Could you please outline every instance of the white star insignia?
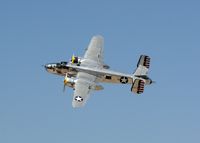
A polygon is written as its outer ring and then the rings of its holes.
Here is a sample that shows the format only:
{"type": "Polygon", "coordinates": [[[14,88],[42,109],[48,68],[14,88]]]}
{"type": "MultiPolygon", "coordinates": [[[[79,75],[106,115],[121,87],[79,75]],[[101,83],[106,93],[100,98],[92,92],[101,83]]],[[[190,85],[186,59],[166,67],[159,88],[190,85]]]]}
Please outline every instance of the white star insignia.
{"type": "Polygon", "coordinates": [[[121,83],[126,84],[128,81],[127,77],[121,77],[120,81],[121,83]]]}
{"type": "Polygon", "coordinates": [[[79,102],[83,101],[83,98],[81,96],[77,96],[76,95],[75,100],[79,102]]]}

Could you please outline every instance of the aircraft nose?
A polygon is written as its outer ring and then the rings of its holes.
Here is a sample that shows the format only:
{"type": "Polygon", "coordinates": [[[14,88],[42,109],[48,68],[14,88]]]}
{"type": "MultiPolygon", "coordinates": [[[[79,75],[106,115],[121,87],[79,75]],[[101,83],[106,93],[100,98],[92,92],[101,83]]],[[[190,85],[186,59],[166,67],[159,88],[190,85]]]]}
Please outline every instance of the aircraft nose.
{"type": "Polygon", "coordinates": [[[43,65],[46,70],[47,68],[47,64],[46,64],[44,65],[43,65]]]}
{"type": "Polygon", "coordinates": [[[44,67],[47,71],[50,67],[50,65],[49,64],[45,64],[44,67]]]}

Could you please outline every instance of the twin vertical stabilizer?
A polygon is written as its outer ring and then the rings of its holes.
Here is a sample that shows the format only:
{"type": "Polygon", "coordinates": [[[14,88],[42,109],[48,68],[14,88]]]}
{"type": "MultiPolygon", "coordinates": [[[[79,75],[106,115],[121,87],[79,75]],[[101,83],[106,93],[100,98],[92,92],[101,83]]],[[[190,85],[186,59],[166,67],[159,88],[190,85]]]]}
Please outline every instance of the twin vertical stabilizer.
{"type": "Polygon", "coordinates": [[[152,82],[152,80],[147,76],[150,65],[150,57],[145,55],[141,55],[138,62],[136,71],[134,72],[133,77],[133,83],[131,89],[131,91],[135,93],[140,94],[144,92],[144,86],[147,85],[151,84],[152,82]]]}

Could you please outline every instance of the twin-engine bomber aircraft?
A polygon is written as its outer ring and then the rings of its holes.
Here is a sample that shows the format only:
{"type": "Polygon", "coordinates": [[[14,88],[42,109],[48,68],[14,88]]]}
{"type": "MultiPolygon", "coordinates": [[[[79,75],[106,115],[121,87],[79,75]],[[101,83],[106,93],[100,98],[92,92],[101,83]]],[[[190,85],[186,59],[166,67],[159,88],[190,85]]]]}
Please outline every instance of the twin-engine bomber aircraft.
{"type": "Polygon", "coordinates": [[[150,57],[145,55],[141,55],[138,62],[136,70],[133,74],[126,74],[109,70],[109,66],[104,63],[103,58],[103,54],[104,40],[102,36],[94,36],[91,40],[83,58],[79,57],[73,55],[69,62],[65,62],[46,64],[45,68],[48,72],[62,76],[64,76],[64,91],[66,86],[73,88],[74,92],[72,104],[73,108],[83,107],[88,99],[91,91],[96,90],[101,90],[104,88],[98,83],[102,82],[111,83],[132,84],[131,91],[137,94],[143,93],[145,85],[149,85],[153,83],[153,82],[147,75],[150,64],[150,57]]]}

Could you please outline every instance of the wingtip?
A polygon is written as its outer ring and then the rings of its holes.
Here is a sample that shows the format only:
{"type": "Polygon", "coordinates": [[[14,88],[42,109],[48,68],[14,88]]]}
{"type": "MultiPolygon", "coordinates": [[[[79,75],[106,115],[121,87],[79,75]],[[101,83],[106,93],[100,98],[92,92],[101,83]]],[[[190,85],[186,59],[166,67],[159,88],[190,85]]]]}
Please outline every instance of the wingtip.
{"type": "Polygon", "coordinates": [[[100,35],[96,35],[92,37],[95,39],[104,39],[103,36],[99,34],[100,35]]]}

